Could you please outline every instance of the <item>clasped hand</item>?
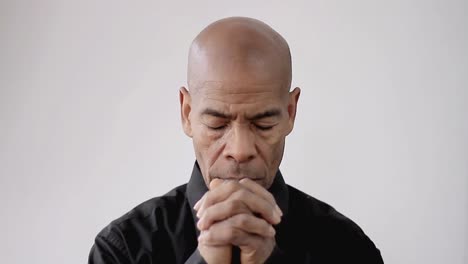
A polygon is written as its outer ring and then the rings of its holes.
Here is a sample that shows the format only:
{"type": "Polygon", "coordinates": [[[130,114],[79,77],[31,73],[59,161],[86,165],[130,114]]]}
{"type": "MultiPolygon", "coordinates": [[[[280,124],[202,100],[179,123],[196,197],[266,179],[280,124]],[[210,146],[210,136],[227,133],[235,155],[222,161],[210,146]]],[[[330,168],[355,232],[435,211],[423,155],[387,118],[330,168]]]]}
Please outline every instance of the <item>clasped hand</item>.
{"type": "Polygon", "coordinates": [[[196,204],[194,208],[197,212],[198,221],[197,226],[200,231],[198,239],[198,250],[207,263],[231,263],[232,251],[232,246],[239,246],[241,263],[246,264],[264,263],[272,253],[276,243],[274,225],[278,224],[281,220],[282,213],[273,196],[265,188],[251,180],[245,178],[239,181],[215,179],[211,181],[209,190],[196,204]]]}

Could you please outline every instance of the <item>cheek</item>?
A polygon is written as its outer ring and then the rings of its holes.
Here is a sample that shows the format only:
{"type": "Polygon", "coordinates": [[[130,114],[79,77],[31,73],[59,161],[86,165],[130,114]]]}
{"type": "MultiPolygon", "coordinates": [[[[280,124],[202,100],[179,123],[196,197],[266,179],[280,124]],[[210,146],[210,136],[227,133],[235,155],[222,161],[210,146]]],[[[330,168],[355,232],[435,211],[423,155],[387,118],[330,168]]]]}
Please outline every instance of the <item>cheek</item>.
{"type": "Polygon", "coordinates": [[[215,157],[222,145],[223,138],[221,133],[211,131],[202,125],[202,124],[195,127],[192,138],[196,154],[199,161],[208,161],[211,165],[211,162],[215,157]]]}
{"type": "Polygon", "coordinates": [[[258,137],[258,146],[262,155],[267,163],[274,165],[279,164],[282,158],[284,148],[285,138],[284,133],[285,129],[278,129],[273,131],[269,134],[261,135],[258,137]]]}
{"type": "Polygon", "coordinates": [[[197,146],[198,145],[204,148],[208,148],[212,146],[216,145],[221,141],[222,137],[222,133],[208,129],[205,125],[201,124],[196,126],[193,132],[193,140],[197,142],[197,146]]]}
{"type": "Polygon", "coordinates": [[[284,139],[286,135],[286,129],[287,131],[285,124],[280,124],[282,125],[278,125],[278,127],[269,132],[265,133],[261,133],[261,131],[258,135],[258,139],[264,144],[262,145],[268,146],[268,148],[273,149],[278,147],[278,145],[282,145],[284,141],[284,139]]]}
{"type": "Polygon", "coordinates": [[[284,146],[284,139],[280,138],[276,139],[278,140],[268,142],[262,146],[259,146],[264,155],[266,161],[271,165],[276,164],[281,160],[283,152],[284,146]]]}

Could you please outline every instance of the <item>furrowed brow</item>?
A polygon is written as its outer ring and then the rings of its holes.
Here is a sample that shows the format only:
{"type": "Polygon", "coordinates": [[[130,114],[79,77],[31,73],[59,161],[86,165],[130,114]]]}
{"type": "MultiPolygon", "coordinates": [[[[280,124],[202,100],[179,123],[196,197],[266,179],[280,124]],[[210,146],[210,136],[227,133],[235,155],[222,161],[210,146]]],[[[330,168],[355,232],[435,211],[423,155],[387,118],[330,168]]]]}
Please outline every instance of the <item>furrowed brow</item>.
{"type": "Polygon", "coordinates": [[[216,110],[209,108],[207,108],[202,111],[202,115],[208,115],[212,116],[226,119],[230,119],[232,117],[229,115],[216,110]]]}
{"type": "Polygon", "coordinates": [[[272,109],[265,111],[254,115],[254,116],[247,118],[250,120],[257,120],[270,117],[280,117],[281,115],[281,111],[278,109],[272,109]]]}

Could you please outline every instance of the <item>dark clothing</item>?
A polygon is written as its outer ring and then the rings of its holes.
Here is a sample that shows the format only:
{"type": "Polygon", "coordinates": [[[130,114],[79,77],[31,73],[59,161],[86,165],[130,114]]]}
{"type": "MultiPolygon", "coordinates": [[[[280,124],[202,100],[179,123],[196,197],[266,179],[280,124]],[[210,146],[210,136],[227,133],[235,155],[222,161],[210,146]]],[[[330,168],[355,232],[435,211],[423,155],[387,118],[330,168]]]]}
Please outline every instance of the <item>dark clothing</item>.
{"type": "MultiPolygon", "coordinates": [[[[167,264],[176,263],[205,263],[197,249],[197,239],[199,232],[195,224],[198,219],[193,208],[195,204],[208,189],[205,184],[197,163],[196,162],[189,183],[179,186],[163,196],[151,199],[139,205],[123,216],[111,223],[98,234],[89,256],[88,264],[109,263],[136,263],[140,264],[159,263],[167,264]]],[[[295,263],[340,264],[344,263],[375,264],[383,263],[380,252],[357,224],[338,212],[329,205],[310,196],[286,184],[279,170],[269,190],[275,198],[283,213],[282,222],[276,226],[276,241],[277,245],[267,263],[295,263]]]]}

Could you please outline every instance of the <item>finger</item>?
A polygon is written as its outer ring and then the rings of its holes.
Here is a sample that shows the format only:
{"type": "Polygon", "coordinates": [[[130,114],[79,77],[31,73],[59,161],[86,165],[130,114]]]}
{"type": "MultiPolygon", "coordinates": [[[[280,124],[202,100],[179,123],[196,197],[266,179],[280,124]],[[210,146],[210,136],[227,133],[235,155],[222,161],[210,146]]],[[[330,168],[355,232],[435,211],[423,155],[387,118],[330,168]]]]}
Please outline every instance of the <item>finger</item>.
{"type": "MultiPolygon", "coordinates": [[[[257,233],[261,233],[264,235],[269,233],[268,228],[262,227],[262,223],[249,222],[251,223],[249,224],[256,227],[254,228],[259,232],[255,233],[250,233],[241,228],[236,227],[235,225],[240,225],[244,227],[246,223],[242,224],[242,220],[235,219],[231,220],[228,220],[216,223],[210,229],[200,232],[200,236],[198,238],[198,242],[203,245],[214,246],[219,246],[229,244],[240,246],[245,246],[252,245],[254,242],[266,238],[257,234],[257,233]],[[268,231],[260,231],[261,230],[266,230],[268,231]]],[[[268,235],[268,238],[271,238],[275,235],[268,235]]],[[[254,230],[254,229],[250,228],[248,229],[254,230]]]]}
{"type": "Polygon", "coordinates": [[[237,200],[241,201],[254,213],[258,214],[267,221],[272,224],[277,224],[281,221],[281,217],[275,208],[275,206],[265,200],[256,194],[252,192],[245,188],[246,189],[241,189],[232,194],[228,199],[231,200],[237,200]]]}
{"type": "Polygon", "coordinates": [[[216,178],[212,180],[211,179],[209,188],[210,190],[217,187],[223,183],[225,181],[217,178],[216,178]]]}
{"type": "MultiPolygon", "coordinates": [[[[222,184],[223,180],[219,179],[215,178],[217,179],[213,179],[210,183],[210,184],[209,188],[211,189],[215,188],[221,184],[222,184]]],[[[203,198],[206,196],[204,196],[194,205],[194,209],[197,211],[198,211],[200,207],[202,202],[203,202],[203,198]]]]}
{"type": "MultiPolygon", "coordinates": [[[[222,181],[222,184],[214,183],[213,185],[213,189],[211,189],[204,195],[197,211],[197,217],[201,218],[200,217],[203,213],[204,210],[212,205],[223,201],[228,198],[231,194],[240,189],[243,188],[237,181],[231,180],[226,181],[222,181]]],[[[212,185],[210,182],[210,189],[212,185]]]]}
{"type": "Polygon", "coordinates": [[[276,244],[275,238],[264,238],[257,236],[250,236],[246,241],[246,243],[242,245],[238,245],[241,251],[241,263],[265,263],[267,259],[271,256],[276,244]]]}
{"type": "Polygon", "coordinates": [[[264,237],[275,237],[276,232],[272,225],[265,221],[264,219],[256,217],[251,214],[238,214],[226,220],[229,223],[235,228],[240,229],[247,233],[252,234],[258,235],[264,237]]]}
{"type": "Polygon", "coordinates": [[[197,227],[201,230],[206,230],[215,222],[221,221],[229,218],[235,215],[244,213],[245,214],[252,214],[251,210],[245,205],[245,203],[239,200],[226,200],[219,203],[213,205],[206,209],[201,216],[197,223],[197,227]]]}
{"type": "Polygon", "coordinates": [[[247,178],[244,178],[238,182],[243,185],[249,189],[250,191],[259,195],[264,199],[271,203],[275,208],[280,215],[281,217],[283,214],[281,210],[277,204],[275,199],[273,195],[267,190],[265,188],[254,181],[247,178]]]}
{"type": "Polygon", "coordinates": [[[200,254],[206,262],[207,263],[214,263],[223,264],[221,263],[229,264],[231,263],[232,253],[232,245],[216,246],[209,246],[198,243],[198,249],[200,254]]]}
{"type": "Polygon", "coordinates": [[[193,208],[197,211],[198,211],[200,206],[201,206],[201,204],[203,201],[204,196],[201,197],[203,198],[199,198],[201,199],[197,201],[193,208]]]}
{"type": "Polygon", "coordinates": [[[213,205],[202,211],[200,210],[197,215],[200,219],[197,225],[197,227],[201,230],[207,229],[212,223],[224,220],[234,215],[241,213],[248,213],[250,212],[258,214],[272,224],[277,224],[281,221],[281,217],[272,205],[262,198],[245,188],[238,190],[225,200],[213,205]]]}

